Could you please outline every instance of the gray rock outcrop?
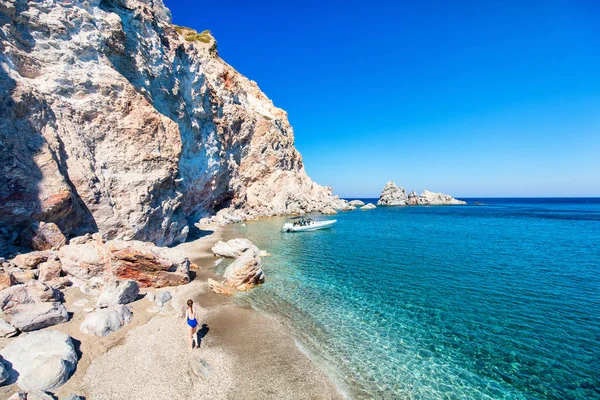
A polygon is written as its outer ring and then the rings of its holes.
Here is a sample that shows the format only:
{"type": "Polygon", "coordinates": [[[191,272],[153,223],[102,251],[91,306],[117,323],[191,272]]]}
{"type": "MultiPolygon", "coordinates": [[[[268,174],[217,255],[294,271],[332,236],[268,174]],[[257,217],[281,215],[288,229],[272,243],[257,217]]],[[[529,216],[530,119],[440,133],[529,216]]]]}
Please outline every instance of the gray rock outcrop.
{"type": "Polygon", "coordinates": [[[365,205],[365,203],[363,201],[359,200],[351,200],[353,201],[349,201],[349,204],[354,207],[361,207],[365,205]]]}
{"type": "Polygon", "coordinates": [[[131,321],[133,315],[127,306],[119,304],[107,308],[95,311],[87,315],[80,327],[80,331],[86,334],[102,337],[107,335],[119,329],[123,326],[131,321]]]}
{"type": "Polygon", "coordinates": [[[139,293],[139,286],[137,282],[133,280],[116,280],[108,283],[103,290],[97,300],[97,307],[104,307],[122,304],[127,304],[135,301],[139,293]]]}
{"type": "Polygon", "coordinates": [[[405,189],[397,186],[393,181],[386,182],[386,184],[379,198],[378,205],[389,206],[422,205],[463,205],[467,202],[455,199],[450,195],[439,193],[435,193],[425,190],[419,196],[413,191],[407,196],[405,189]]]}
{"type": "Polygon", "coordinates": [[[377,208],[376,207],[374,204],[370,203],[367,204],[361,207],[362,212],[363,211],[367,211],[370,210],[377,208]]]}
{"type": "Polygon", "coordinates": [[[63,385],[75,370],[78,361],[76,352],[70,336],[65,333],[54,330],[45,330],[43,331],[35,332],[13,339],[5,348],[0,351],[0,355],[12,366],[9,373],[17,378],[16,382],[19,388],[26,391],[32,390],[51,391],[63,385]]]}
{"type": "Polygon", "coordinates": [[[15,0],[2,3],[0,10],[0,115],[0,225],[17,234],[38,221],[55,224],[66,237],[99,231],[103,238],[149,241],[161,246],[183,241],[189,231],[187,223],[218,212],[217,220],[228,221],[272,215],[318,211],[330,213],[343,204],[331,195],[331,189],[317,185],[306,175],[302,158],[294,146],[294,135],[285,111],[275,107],[254,82],[241,75],[218,56],[215,39],[208,33],[200,40],[172,24],[169,11],[160,0],[95,1],[37,1],[15,0]]]}

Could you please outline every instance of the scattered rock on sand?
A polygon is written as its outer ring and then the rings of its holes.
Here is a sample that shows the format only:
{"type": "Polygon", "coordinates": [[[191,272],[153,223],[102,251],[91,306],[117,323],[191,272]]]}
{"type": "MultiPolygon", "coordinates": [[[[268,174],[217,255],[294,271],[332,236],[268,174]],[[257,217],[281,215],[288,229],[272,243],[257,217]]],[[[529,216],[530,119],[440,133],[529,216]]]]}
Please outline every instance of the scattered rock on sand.
{"type": "Polygon", "coordinates": [[[48,251],[35,251],[31,252],[17,255],[12,261],[17,267],[24,269],[31,269],[35,268],[40,264],[47,261],[52,255],[52,252],[48,251]]]}
{"type": "Polygon", "coordinates": [[[42,302],[38,303],[33,303],[21,304],[14,307],[8,312],[11,317],[11,324],[23,332],[27,332],[41,329],[68,321],[68,312],[63,304],[56,302],[42,302]]]}
{"type": "Polygon", "coordinates": [[[366,204],[366,205],[361,207],[361,210],[365,211],[368,210],[374,209],[377,207],[374,204],[370,203],[366,204]]]}
{"type": "Polygon", "coordinates": [[[35,390],[50,391],[56,389],[64,384],[75,370],[78,361],[75,349],[70,336],[65,333],[54,330],[46,330],[27,334],[15,339],[0,351],[0,355],[12,366],[9,373],[17,378],[17,384],[21,390],[35,390]]]}
{"type": "Polygon", "coordinates": [[[8,273],[4,272],[0,274],[0,290],[2,290],[14,285],[18,282],[17,281],[12,273],[8,273]]]}
{"type": "Polygon", "coordinates": [[[249,290],[259,284],[264,282],[264,274],[262,270],[262,264],[260,258],[254,249],[248,249],[232,263],[227,267],[223,275],[224,279],[223,283],[227,286],[243,291],[249,290]]]}
{"type": "Polygon", "coordinates": [[[190,361],[190,367],[195,375],[200,378],[204,380],[208,380],[212,371],[212,368],[208,362],[202,359],[196,358],[192,358],[190,361]]]}
{"type": "Polygon", "coordinates": [[[0,337],[5,338],[15,336],[18,332],[16,328],[12,325],[3,319],[0,319],[0,337]]]}
{"type": "Polygon", "coordinates": [[[46,282],[56,280],[59,278],[62,271],[62,268],[60,262],[56,260],[49,260],[38,265],[39,272],[38,279],[43,282],[46,282]]]}
{"type": "Polygon", "coordinates": [[[229,296],[233,295],[234,293],[233,289],[230,288],[221,283],[209,278],[208,280],[209,288],[214,292],[218,294],[221,294],[229,296]]]}
{"type": "Polygon", "coordinates": [[[64,399],[67,400],[85,400],[85,398],[81,396],[73,394],[71,394],[64,399]]]}
{"type": "Polygon", "coordinates": [[[97,300],[97,307],[103,307],[120,304],[127,304],[133,302],[137,297],[139,293],[139,284],[133,280],[115,280],[107,284],[97,300]]]}
{"type": "Polygon", "coordinates": [[[89,302],[89,300],[84,298],[78,300],[73,303],[73,306],[78,307],[85,307],[89,302]]]}
{"type": "Polygon", "coordinates": [[[353,200],[349,202],[350,205],[354,207],[361,207],[365,205],[365,203],[363,201],[359,200],[353,200]]]}
{"type": "Polygon", "coordinates": [[[66,238],[55,223],[33,222],[26,230],[21,233],[21,244],[26,247],[29,247],[35,250],[43,250],[58,249],[66,244],[66,238]]]}
{"type": "Polygon", "coordinates": [[[154,303],[159,307],[163,307],[166,303],[172,299],[172,297],[169,291],[163,291],[156,293],[154,297],[154,303]]]}
{"type": "Polygon", "coordinates": [[[34,391],[23,392],[19,392],[12,395],[8,400],[54,400],[55,398],[51,395],[43,391],[33,390],[34,391]]]}
{"type": "Polygon", "coordinates": [[[133,315],[127,306],[120,304],[109,306],[108,308],[95,311],[87,315],[80,327],[80,331],[88,335],[101,336],[99,337],[106,336],[112,332],[116,331],[131,321],[133,315]]]}
{"type": "Polygon", "coordinates": [[[45,302],[53,302],[58,300],[59,296],[58,292],[46,284],[36,281],[31,281],[24,284],[15,285],[0,291],[0,308],[5,312],[18,305],[23,304],[45,302]]]}

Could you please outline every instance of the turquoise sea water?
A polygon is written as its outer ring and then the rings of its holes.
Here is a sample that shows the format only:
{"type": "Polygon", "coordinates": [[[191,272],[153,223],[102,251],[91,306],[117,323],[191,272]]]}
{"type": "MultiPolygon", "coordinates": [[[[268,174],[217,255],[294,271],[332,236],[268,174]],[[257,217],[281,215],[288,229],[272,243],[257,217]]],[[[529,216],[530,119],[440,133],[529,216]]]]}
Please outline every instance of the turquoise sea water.
{"type": "Polygon", "coordinates": [[[333,229],[306,233],[280,233],[285,218],[272,218],[240,225],[236,228],[273,256],[262,259],[267,281],[262,287],[241,296],[240,300],[279,316],[288,324],[304,347],[327,362],[336,378],[348,388],[353,398],[477,399],[482,398],[509,399],[581,399],[600,398],[600,199],[481,199],[482,205],[443,207],[382,207],[366,212],[358,210],[322,218],[339,220],[333,229]]]}

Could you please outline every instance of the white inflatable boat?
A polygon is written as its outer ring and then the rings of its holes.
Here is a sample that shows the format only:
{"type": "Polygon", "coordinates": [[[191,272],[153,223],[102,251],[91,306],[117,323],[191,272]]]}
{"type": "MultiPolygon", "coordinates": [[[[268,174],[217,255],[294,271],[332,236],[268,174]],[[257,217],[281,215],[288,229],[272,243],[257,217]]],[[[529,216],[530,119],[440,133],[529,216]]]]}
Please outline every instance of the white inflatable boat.
{"type": "Polygon", "coordinates": [[[334,224],[338,221],[336,220],[317,221],[307,220],[303,220],[293,223],[289,222],[285,224],[282,229],[282,232],[298,232],[311,231],[330,228],[334,224]]]}

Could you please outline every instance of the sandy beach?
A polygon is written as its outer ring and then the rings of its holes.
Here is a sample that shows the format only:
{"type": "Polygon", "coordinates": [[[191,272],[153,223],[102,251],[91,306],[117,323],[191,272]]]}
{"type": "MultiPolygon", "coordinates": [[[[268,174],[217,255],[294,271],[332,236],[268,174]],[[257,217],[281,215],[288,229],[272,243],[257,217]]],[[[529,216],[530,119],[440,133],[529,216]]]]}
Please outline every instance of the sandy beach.
{"type": "MultiPolygon", "coordinates": [[[[208,288],[206,278],[220,278],[214,273],[215,259],[210,249],[218,240],[232,238],[235,234],[232,229],[217,226],[201,233],[202,237],[179,246],[198,267],[190,284],[167,289],[173,294],[173,299],[160,309],[145,297],[147,291],[143,291],[135,302],[128,304],[134,316],[129,324],[105,337],[88,336],[80,332],[79,327],[86,314],[84,308],[94,306],[95,297],[82,294],[76,287],[65,289],[65,304],[71,316],[69,322],[47,328],[66,332],[73,338],[80,354],[77,370],[65,385],[56,390],[55,396],[63,398],[73,393],[92,399],[230,399],[336,399],[341,397],[327,375],[298,349],[290,332],[274,318],[251,308],[234,305],[231,298],[213,293],[208,288]],[[200,325],[200,349],[189,349],[182,309],[188,297],[198,304],[200,325]]],[[[0,397],[6,398],[19,390],[16,384],[0,388],[0,397]]],[[[0,346],[4,347],[11,339],[1,339],[0,346]]]]}

